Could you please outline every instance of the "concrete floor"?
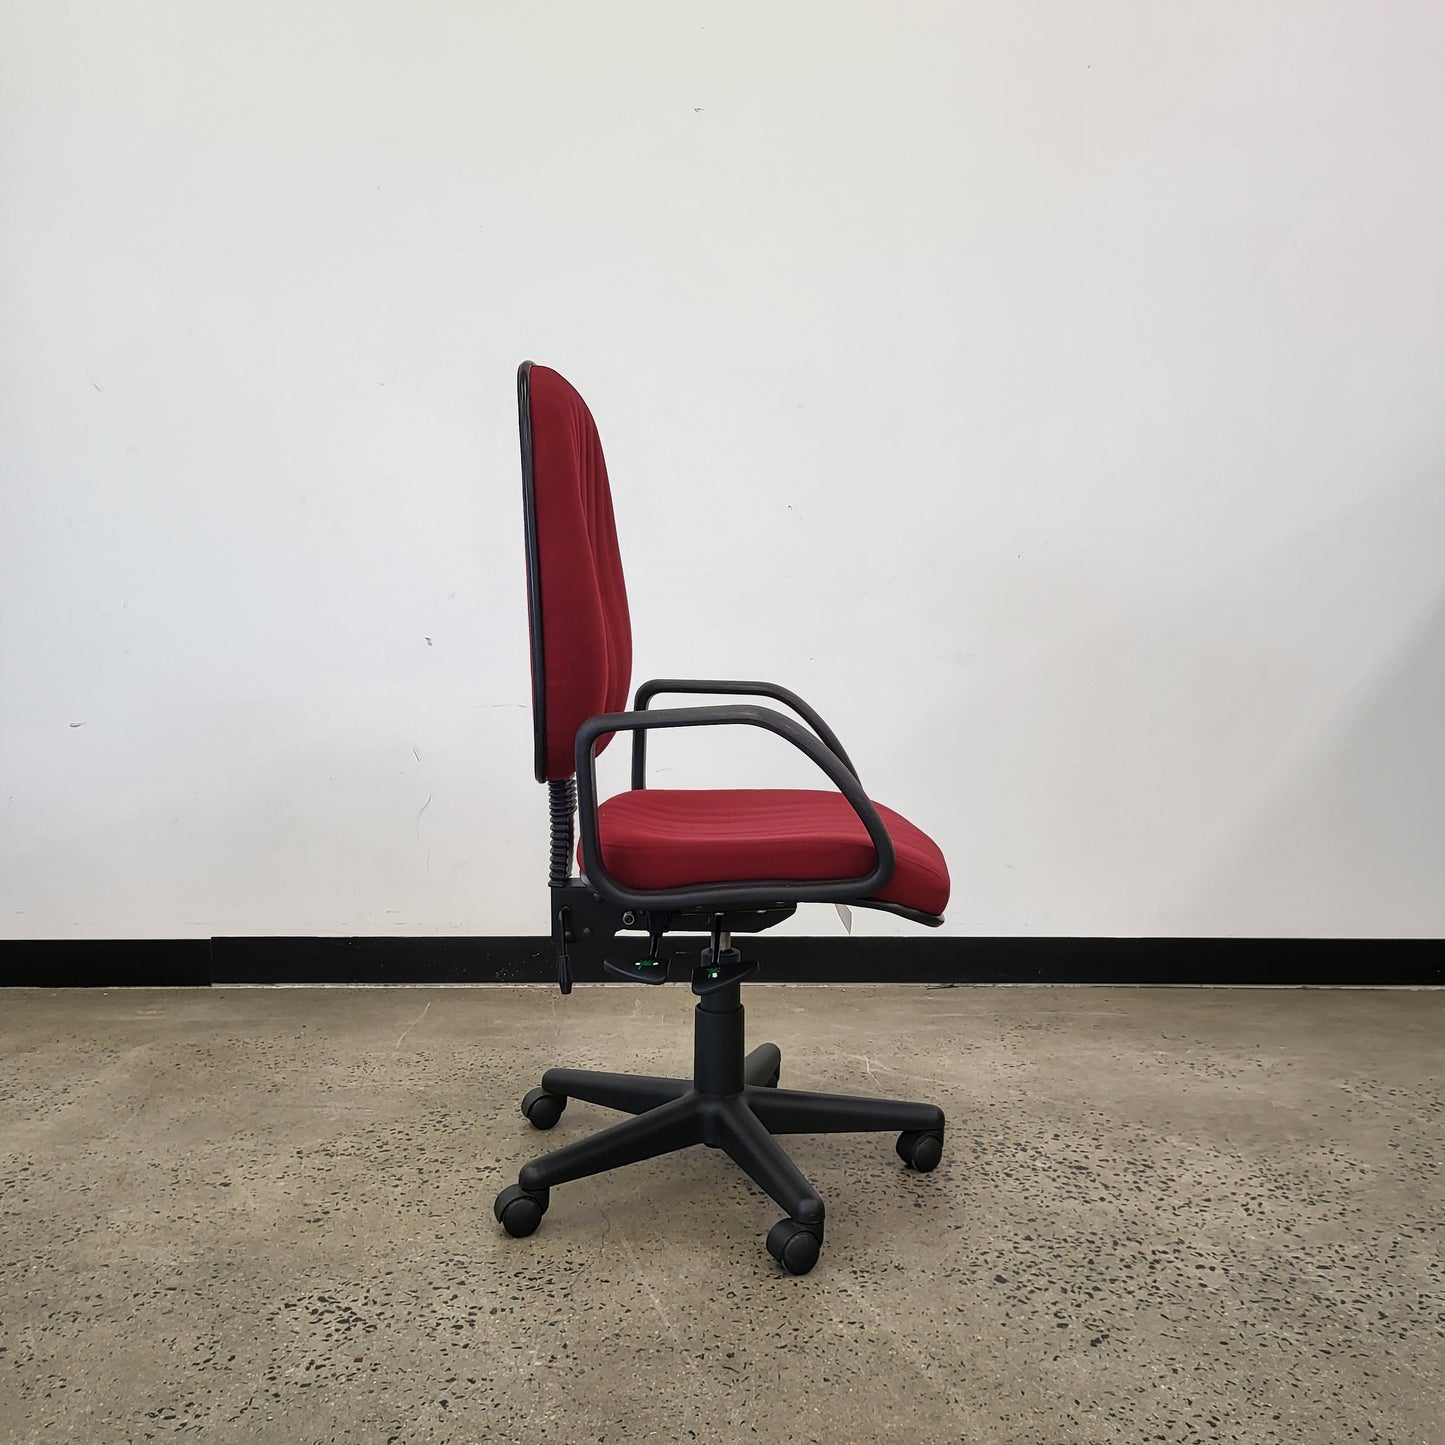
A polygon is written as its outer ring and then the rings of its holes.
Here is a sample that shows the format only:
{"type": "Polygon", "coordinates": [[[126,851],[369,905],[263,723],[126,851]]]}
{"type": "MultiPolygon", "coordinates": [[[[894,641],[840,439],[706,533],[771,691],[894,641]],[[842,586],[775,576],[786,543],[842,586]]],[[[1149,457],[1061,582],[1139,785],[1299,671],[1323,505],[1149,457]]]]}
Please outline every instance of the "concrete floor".
{"type": "Polygon", "coordinates": [[[784,1085],[921,1097],[943,1104],[950,1121],[945,1163],[929,1177],[903,1171],[888,1136],[796,1137],[793,1154],[828,1202],[827,1244],[812,1276],[781,1276],[762,1243],[778,1212],[723,1155],[702,1148],[559,1189],[537,1235],[512,1241],[492,1221],[491,1199],[527,1157],[617,1117],[575,1102],[550,1136],[531,1132],[516,1105],[546,1063],[685,1073],[690,1059],[690,995],[621,985],[560,996],[546,989],[0,992],[0,1440],[141,1441],[196,1431],[223,1441],[636,1441],[1323,1442],[1445,1440],[1440,1077],[1445,993],[748,987],[750,1038],[784,1047],[784,1085]]]}

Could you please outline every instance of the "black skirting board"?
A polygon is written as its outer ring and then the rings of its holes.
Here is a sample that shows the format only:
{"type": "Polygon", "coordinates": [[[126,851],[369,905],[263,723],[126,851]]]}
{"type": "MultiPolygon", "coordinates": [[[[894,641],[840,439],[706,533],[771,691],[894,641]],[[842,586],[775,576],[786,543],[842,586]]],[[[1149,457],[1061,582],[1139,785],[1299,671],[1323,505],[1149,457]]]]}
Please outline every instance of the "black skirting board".
{"type": "MultiPolygon", "coordinates": [[[[1445,950],[1438,939],[1041,938],[764,937],[738,939],[745,955],[759,960],[761,981],[834,983],[1361,986],[1425,986],[1445,984],[1445,950]]],[[[539,936],[344,938],[292,936],[165,940],[0,940],[0,984],[36,987],[200,986],[235,984],[379,984],[550,983],[554,977],[549,941],[539,936]]],[[[684,980],[703,938],[668,939],[674,977],[684,980]]],[[[602,980],[599,959],[576,958],[573,969],[581,982],[602,980]]],[[[619,958],[642,952],[643,940],[625,934],[612,948],[619,958]]]]}

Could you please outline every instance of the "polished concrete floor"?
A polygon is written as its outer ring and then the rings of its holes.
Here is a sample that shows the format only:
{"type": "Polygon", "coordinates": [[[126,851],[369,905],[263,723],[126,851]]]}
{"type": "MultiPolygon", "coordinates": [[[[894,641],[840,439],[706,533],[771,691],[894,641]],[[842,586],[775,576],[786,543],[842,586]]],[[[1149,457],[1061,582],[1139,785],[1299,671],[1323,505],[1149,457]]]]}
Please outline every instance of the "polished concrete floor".
{"type": "Polygon", "coordinates": [[[559,1189],[538,1234],[513,1241],[491,1219],[492,1196],[528,1156],[617,1117],[575,1102],[550,1136],[531,1132],[516,1104],[546,1063],[685,1073],[692,1000],[685,990],[609,986],[561,997],[545,989],[0,992],[0,1440],[140,1441],[196,1433],[224,1441],[589,1441],[1344,1442],[1445,1440],[1445,1263],[1442,1259],[1442,992],[748,987],[750,1038],[783,1046],[785,1085],[929,1098],[950,1118],[944,1165],[927,1177],[903,1170],[887,1136],[795,1137],[792,1152],[828,1202],[827,1244],[811,1276],[784,1277],[762,1247],[778,1212],[723,1155],[702,1148],[559,1189]]]}

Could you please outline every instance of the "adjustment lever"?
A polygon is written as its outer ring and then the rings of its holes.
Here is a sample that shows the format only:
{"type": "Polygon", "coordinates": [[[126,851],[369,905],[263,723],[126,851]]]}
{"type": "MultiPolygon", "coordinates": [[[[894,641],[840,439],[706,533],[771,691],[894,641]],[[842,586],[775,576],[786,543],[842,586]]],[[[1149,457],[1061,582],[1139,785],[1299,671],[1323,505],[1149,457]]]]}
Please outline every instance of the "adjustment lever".
{"type": "Polygon", "coordinates": [[[564,907],[558,910],[554,923],[553,939],[554,955],[558,985],[561,993],[568,996],[572,991],[573,978],[568,947],[568,943],[572,937],[570,918],[570,910],[564,907]]]}
{"type": "Polygon", "coordinates": [[[736,949],[723,950],[714,958],[711,948],[703,950],[702,961],[694,968],[692,976],[692,990],[695,995],[702,996],[737,983],[757,972],[759,965],[754,961],[744,961],[736,949]]]}
{"type": "Polygon", "coordinates": [[[605,959],[603,964],[604,972],[628,981],[659,985],[667,981],[670,959],[663,956],[625,962],[605,959]]]}
{"type": "Polygon", "coordinates": [[[604,971],[628,981],[659,985],[667,981],[670,962],[670,957],[661,953],[662,931],[649,931],[648,956],[640,960],[624,962],[604,960],[604,971]]]}

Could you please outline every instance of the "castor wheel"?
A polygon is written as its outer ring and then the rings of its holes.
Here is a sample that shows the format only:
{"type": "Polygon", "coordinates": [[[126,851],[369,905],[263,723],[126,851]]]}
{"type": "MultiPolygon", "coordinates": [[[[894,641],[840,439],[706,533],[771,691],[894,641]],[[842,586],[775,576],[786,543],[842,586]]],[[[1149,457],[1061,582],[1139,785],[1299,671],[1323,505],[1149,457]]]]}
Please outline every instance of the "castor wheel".
{"type": "Polygon", "coordinates": [[[920,1173],[932,1172],[941,1160],[943,1137],[941,1132],[921,1131],[906,1131],[900,1134],[896,1144],[896,1151],[905,1164],[920,1173]]]}
{"type": "Polygon", "coordinates": [[[522,1100],[522,1111],[534,1128],[548,1130],[554,1127],[559,1120],[566,1106],[567,1101],[565,1096],[550,1093],[539,1087],[529,1091],[522,1100]]]}
{"type": "Polygon", "coordinates": [[[549,1200],[548,1191],[525,1191],[520,1184],[513,1184],[501,1190],[494,1203],[494,1215],[510,1236],[519,1238],[528,1236],[536,1231],[548,1206],[549,1200]]]}
{"type": "Polygon", "coordinates": [[[785,1217],[774,1225],[767,1237],[766,1246],[770,1254],[792,1275],[804,1275],[812,1269],[818,1260],[821,1246],[821,1227],[811,1227],[785,1217]]]}

